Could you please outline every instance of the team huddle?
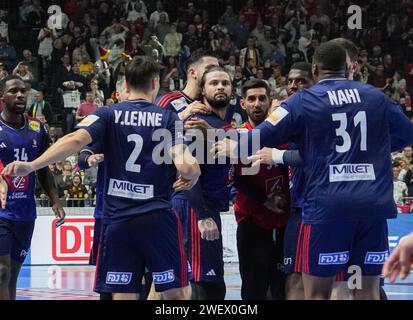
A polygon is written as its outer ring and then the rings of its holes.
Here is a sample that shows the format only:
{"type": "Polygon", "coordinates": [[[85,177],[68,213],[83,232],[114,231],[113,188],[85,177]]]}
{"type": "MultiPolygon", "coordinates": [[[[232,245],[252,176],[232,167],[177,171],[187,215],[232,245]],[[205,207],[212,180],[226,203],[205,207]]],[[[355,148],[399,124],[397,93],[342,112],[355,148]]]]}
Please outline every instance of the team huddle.
{"type": "Polygon", "coordinates": [[[96,264],[95,290],[104,299],[167,299],[224,300],[226,293],[224,270],[221,212],[228,211],[232,201],[237,225],[237,243],[241,281],[241,297],[245,300],[272,299],[380,299],[382,267],[388,255],[387,220],[398,216],[393,197],[391,153],[413,143],[413,125],[398,106],[375,88],[353,80],[358,50],[349,40],[336,39],[319,45],[313,57],[313,64],[295,63],[288,74],[288,98],[284,101],[272,101],[268,84],[264,80],[252,79],[243,84],[241,100],[236,99],[230,75],[220,65],[213,55],[201,52],[192,55],[187,62],[187,83],[183,90],[158,97],[160,65],[145,57],[135,57],[126,67],[125,81],[117,104],[101,108],[78,124],[76,131],[65,136],[48,149],[45,132],[39,122],[24,116],[24,83],[16,77],[7,77],[0,83],[0,91],[6,107],[0,116],[0,137],[7,147],[0,149],[3,169],[0,184],[0,299],[15,299],[18,273],[29,248],[35,222],[34,182],[36,170],[43,187],[51,199],[56,216],[63,218],[64,214],[48,166],[79,152],[79,167],[98,166],[94,240],[90,264],[96,264]],[[348,286],[349,269],[355,266],[361,270],[361,286],[348,286]],[[240,101],[239,107],[245,115],[245,123],[234,124],[234,101],[240,101]]]}

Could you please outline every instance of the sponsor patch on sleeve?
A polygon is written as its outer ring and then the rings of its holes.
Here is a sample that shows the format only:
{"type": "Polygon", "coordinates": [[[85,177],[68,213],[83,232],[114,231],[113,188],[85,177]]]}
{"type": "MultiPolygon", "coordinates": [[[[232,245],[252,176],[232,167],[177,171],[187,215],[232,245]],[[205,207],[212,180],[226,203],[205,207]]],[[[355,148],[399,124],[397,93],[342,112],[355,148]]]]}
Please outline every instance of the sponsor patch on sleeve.
{"type": "Polygon", "coordinates": [[[98,116],[94,115],[89,115],[78,124],[78,127],[88,127],[98,120],[99,118],[98,116]]]}
{"type": "Polygon", "coordinates": [[[269,115],[265,121],[271,122],[270,123],[274,126],[278,124],[284,117],[288,115],[289,112],[285,109],[281,107],[279,107],[269,115]]]}

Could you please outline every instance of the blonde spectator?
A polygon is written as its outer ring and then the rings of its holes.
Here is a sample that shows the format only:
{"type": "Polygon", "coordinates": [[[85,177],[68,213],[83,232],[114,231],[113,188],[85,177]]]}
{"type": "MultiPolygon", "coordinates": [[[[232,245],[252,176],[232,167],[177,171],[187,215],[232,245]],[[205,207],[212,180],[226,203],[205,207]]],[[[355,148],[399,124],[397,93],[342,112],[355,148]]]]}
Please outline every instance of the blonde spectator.
{"type": "Polygon", "coordinates": [[[171,24],[170,32],[166,34],[163,45],[164,47],[165,52],[165,56],[177,56],[181,48],[181,45],[183,37],[182,34],[177,32],[177,27],[175,23],[171,24]]]}

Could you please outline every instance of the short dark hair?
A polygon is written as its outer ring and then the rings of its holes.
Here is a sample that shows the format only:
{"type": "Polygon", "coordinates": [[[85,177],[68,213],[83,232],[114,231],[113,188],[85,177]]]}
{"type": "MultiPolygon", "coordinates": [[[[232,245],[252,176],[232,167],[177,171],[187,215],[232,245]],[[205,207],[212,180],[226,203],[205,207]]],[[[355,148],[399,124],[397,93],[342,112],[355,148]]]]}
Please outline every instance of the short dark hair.
{"type": "Polygon", "coordinates": [[[266,93],[269,97],[271,90],[270,88],[265,81],[257,79],[252,79],[247,81],[246,81],[242,87],[242,95],[244,99],[247,95],[247,91],[251,89],[262,88],[266,89],[266,93]]]}
{"type": "Polygon", "coordinates": [[[338,44],[332,41],[328,41],[321,44],[315,51],[313,58],[313,63],[319,66],[325,70],[338,71],[336,72],[344,71],[346,67],[346,52],[344,48],[338,44]]]}
{"type": "Polygon", "coordinates": [[[312,78],[312,65],[310,63],[304,62],[296,62],[298,63],[294,63],[291,67],[290,70],[294,70],[292,69],[303,71],[309,73],[309,74],[312,78]]]}
{"type": "MultiPolygon", "coordinates": [[[[219,66],[213,66],[208,68],[207,68],[204,73],[201,79],[200,86],[202,89],[205,85],[206,81],[206,77],[209,73],[216,72],[223,72],[227,74],[231,82],[231,77],[229,73],[223,68],[219,66]]],[[[231,84],[232,86],[232,81],[231,84]]]]}
{"type": "Polygon", "coordinates": [[[147,92],[150,86],[150,82],[154,77],[159,76],[160,70],[160,65],[149,58],[145,56],[135,56],[131,61],[126,64],[125,77],[127,84],[133,89],[142,91],[147,92]]]}
{"type": "Polygon", "coordinates": [[[359,51],[355,44],[351,41],[347,39],[343,38],[336,38],[332,40],[331,41],[340,45],[344,48],[350,58],[351,61],[353,62],[357,61],[358,57],[359,51]]]}
{"type": "Polygon", "coordinates": [[[217,57],[214,53],[207,51],[201,49],[196,51],[191,54],[186,62],[186,70],[188,71],[190,67],[191,67],[196,64],[200,63],[203,58],[208,57],[217,58],[217,57]]]}
{"type": "Polygon", "coordinates": [[[7,82],[13,80],[19,80],[23,82],[25,82],[18,76],[12,75],[8,75],[0,81],[0,93],[3,93],[7,82]]]}

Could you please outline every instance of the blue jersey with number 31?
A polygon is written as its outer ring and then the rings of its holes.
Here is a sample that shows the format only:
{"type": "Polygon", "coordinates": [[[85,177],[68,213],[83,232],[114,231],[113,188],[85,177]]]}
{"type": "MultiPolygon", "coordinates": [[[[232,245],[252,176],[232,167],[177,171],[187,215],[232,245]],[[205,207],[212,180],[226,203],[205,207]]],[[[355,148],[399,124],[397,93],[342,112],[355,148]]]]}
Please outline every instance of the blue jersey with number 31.
{"type": "Polygon", "coordinates": [[[291,97],[269,116],[264,123],[255,128],[260,130],[261,144],[270,147],[291,141],[296,143],[303,158],[306,185],[303,218],[304,222],[311,224],[338,221],[352,221],[362,218],[394,218],[397,214],[396,206],[393,200],[393,190],[391,152],[413,143],[413,125],[396,104],[374,87],[342,78],[329,78],[321,81],[309,89],[303,90],[291,97]]]}
{"type": "MultiPolygon", "coordinates": [[[[130,217],[147,213],[152,211],[171,208],[170,198],[171,194],[170,165],[163,163],[155,163],[152,156],[154,153],[162,156],[162,151],[175,144],[175,136],[179,135],[175,131],[175,121],[179,120],[174,112],[162,109],[144,100],[132,100],[113,105],[109,108],[100,108],[94,114],[87,117],[79,124],[78,128],[87,130],[92,137],[93,141],[101,140],[104,157],[104,214],[103,219],[104,223],[112,223],[130,217]],[[154,132],[159,129],[165,129],[159,132],[159,138],[154,137],[154,132]]],[[[183,139],[182,132],[179,136],[183,139]]]]}

